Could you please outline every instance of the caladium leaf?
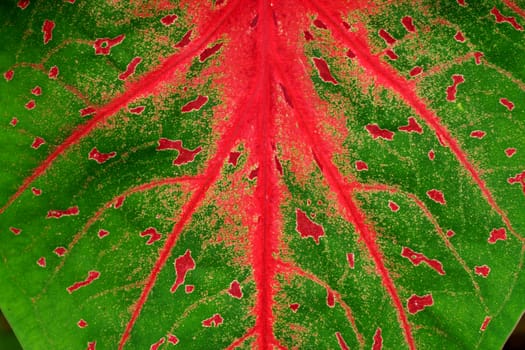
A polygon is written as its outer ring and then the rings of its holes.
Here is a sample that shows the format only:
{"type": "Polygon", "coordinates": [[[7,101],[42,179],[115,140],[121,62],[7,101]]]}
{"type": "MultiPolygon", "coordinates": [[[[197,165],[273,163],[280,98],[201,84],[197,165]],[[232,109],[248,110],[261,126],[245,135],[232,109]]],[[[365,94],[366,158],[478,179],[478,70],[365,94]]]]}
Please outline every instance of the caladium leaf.
{"type": "Polygon", "coordinates": [[[407,1],[271,0],[157,1],[82,0],[52,1],[21,0],[1,2],[1,157],[0,306],[26,349],[249,349],[403,349],[500,348],[525,305],[523,262],[525,226],[525,52],[524,47],[525,3],[517,1],[407,1]]]}

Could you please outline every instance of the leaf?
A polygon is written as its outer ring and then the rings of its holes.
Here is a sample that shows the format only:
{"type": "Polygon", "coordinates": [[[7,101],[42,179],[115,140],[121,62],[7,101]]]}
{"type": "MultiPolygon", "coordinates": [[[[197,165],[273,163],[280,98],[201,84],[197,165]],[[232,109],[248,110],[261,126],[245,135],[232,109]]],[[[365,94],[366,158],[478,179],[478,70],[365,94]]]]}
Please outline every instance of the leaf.
{"type": "Polygon", "coordinates": [[[525,99],[524,2],[468,1],[411,2],[311,0],[299,1],[66,1],[44,2],[21,0],[1,3],[3,45],[0,53],[1,157],[0,306],[26,349],[201,349],[205,348],[314,349],[401,349],[500,348],[524,309],[525,99]]]}

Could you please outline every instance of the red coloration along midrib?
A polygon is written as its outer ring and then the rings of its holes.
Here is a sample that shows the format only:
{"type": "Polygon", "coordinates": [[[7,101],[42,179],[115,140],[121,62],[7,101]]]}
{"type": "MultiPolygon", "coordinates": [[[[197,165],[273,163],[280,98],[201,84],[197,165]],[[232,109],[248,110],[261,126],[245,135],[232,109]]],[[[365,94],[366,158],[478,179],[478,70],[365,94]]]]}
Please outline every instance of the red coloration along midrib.
{"type": "Polygon", "coordinates": [[[17,190],[0,209],[0,215],[30,186],[32,182],[45,173],[58,157],[59,157],[98,127],[102,126],[107,119],[119,112],[122,108],[126,108],[128,104],[139,98],[152,94],[162,84],[168,81],[174,71],[184,63],[192,60],[195,54],[201,50],[218,33],[220,28],[225,25],[226,20],[238,4],[239,0],[232,2],[226,7],[217,12],[217,17],[210,19],[209,23],[214,23],[210,27],[203,31],[202,36],[188,45],[185,50],[170,56],[161,64],[143,76],[134,83],[129,85],[125,91],[104,105],[96,108],[96,115],[86,123],[76,127],[70,135],[59,145],[55,149],[33,172],[30,176],[26,177],[23,182],[17,190]]]}
{"type": "Polygon", "coordinates": [[[386,88],[395,92],[404,100],[407,105],[411,106],[435,133],[441,139],[447,144],[460,163],[468,172],[473,180],[479,188],[483,196],[487,202],[492,208],[498,214],[509,230],[516,238],[523,242],[525,239],[514,230],[509,219],[506,214],[499,206],[496,202],[490,190],[482,179],[478,171],[468,159],[466,154],[462,149],[457,141],[442,123],[437,115],[429,109],[415,91],[413,82],[408,81],[397,73],[394,69],[381,61],[379,57],[372,55],[371,51],[366,42],[362,39],[348,31],[343,27],[339,18],[333,18],[330,11],[326,10],[320,3],[310,0],[305,1],[315,10],[328,26],[335,38],[341,41],[355,53],[360,64],[367,72],[376,78],[378,83],[386,88]]]}

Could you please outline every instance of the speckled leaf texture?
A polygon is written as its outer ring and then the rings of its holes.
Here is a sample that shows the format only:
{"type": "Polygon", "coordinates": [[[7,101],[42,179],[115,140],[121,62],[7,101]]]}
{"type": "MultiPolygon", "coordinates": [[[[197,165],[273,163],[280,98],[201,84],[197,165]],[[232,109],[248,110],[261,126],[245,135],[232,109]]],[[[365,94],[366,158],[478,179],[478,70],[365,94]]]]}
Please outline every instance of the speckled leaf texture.
{"type": "Polygon", "coordinates": [[[523,269],[525,242],[525,1],[211,0],[206,1],[132,0],[13,0],[0,2],[0,172],[0,305],[25,349],[387,349],[500,349],[525,307],[525,276],[523,269]]]}

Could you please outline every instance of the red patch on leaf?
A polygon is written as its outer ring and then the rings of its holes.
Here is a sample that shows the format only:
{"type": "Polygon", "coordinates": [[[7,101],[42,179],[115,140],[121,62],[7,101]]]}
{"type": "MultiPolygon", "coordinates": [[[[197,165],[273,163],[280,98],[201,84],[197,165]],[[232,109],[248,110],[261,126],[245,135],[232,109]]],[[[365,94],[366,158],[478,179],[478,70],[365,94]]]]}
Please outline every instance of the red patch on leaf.
{"type": "Polygon", "coordinates": [[[36,96],[40,96],[42,92],[42,90],[40,86],[35,86],[31,91],[32,94],[36,96]]]}
{"type": "Polygon", "coordinates": [[[194,160],[196,155],[201,152],[202,148],[200,146],[193,150],[188,149],[184,148],[181,140],[171,140],[164,138],[159,139],[159,144],[156,150],[158,151],[169,150],[175,150],[179,151],[177,158],[173,161],[173,165],[180,165],[195,161],[194,160]]]}
{"type": "Polygon", "coordinates": [[[76,206],[63,210],[49,210],[47,214],[46,218],[54,218],[58,219],[64,216],[72,216],[77,215],[79,214],[79,210],[77,206],[76,206]]]}
{"type": "Polygon", "coordinates": [[[99,164],[100,164],[104,163],[110,159],[115,157],[116,156],[116,152],[103,153],[99,152],[97,148],[95,147],[90,151],[88,155],[88,159],[93,160],[94,160],[99,164]]]}
{"type": "Polygon", "coordinates": [[[49,20],[46,19],[44,22],[42,27],[43,37],[44,44],[47,44],[51,39],[52,41],[52,33],[55,27],[55,23],[53,21],[49,20]]]}
{"type": "Polygon", "coordinates": [[[80,328],[84,328],[88,326],[88,324],[85,320],[81,319],[77,322],[77,326],[80,328]]]}
{"type": "Polygon", "coordinates": [[[81,117],[85,117],[95,113],[96,111],[97,110],[93,107],[87,107],[85,108],[80,110],[80,115],[81,117]]]}
{"type": "Polygon", "coordinates": [[[333,291],[327,289],[326,292],[327,292],[326,301],[328,307],[333,308],[335,305],[335,297],[333,291]]]}
{"type": "Polygon", "coordinates": [[[135,107],[131,108],[130,107],[129,112],[136,115],[140,115],[145,109],[145,106],[137,106],[135,107]]]}
{"type": "Polygon", "coordinates": [[[57,78],[59,74],[59,70],[57,66],[52,66],[49,71],[48,73],[48,77],[51,79],[55,79],[57,78]]]}
{"type": "Polygon", "coordinates": [[[346,256],[347,261],[350,268],[353,269],[354,269],[355,265],[355,257],[354,253],[347,253],[346,256]]]}
{"type": "Polygon", "coordinates": [[[385,50],[385,53],[389,59],[393,60],[397,60],[399,57],[392,49],[389,49],[385,50]]]}
{"type": "Polygon", "coordinates": [[[323,226],[316,223],[311,220],[306,214],[306,213],[299,209],[296,209],[296,230],[302,238],[306,238],[311,237],[313,238],[316,244],[319,244],[319,239],[325,234],[323,226]]]}
{"type": "Polygon", "coordinates": [[[95,54],[98,55],[109,55],[111,50],[114,46],[119,45],[125,38],[125,34],[120,34],[122,35],[119,35],[114,38],[100,38],[96,39],[93,45],[93,47],[95,50],[95,54]]]}
{"type": "Polygon", "coordinates": [[[364,171],[368,170],[368,166],[366,162],[359,160],[355,162],[355,167],[357,171],[364,171]]]}
{"type": "Polygon", "coordinates": [[[412,17],[408,16],[406,16],[401,19],[402,26],[403,25],[407,31],[408,32],[415,32],[415,26],[414,26],[412,17]]]}
{"type": "Polygon", "coordinates": [[[13,79],[14,75],[14,71],[13,70],[9,70],[4,73],[4,77],[6,81],[11,81],[13,79]]]}
{"type": "Polygon", "coordinates": [[[136,67],[142,62],[142,58],[140,57],[134,57],[127,66],[126,70],[123,73],[119,74],[118,79],[121,80],[125,80],[130,76],[134,74],[136,70],[136,67]]]}
{"type": "Polygon", "coordinates": [[[500,98],[499,100],[500,104],[501,104],[506,107],[509,111],[511,111],[513,110],[515,106],[513,102],[512,102],[506,98],[500,98]]]}
{"type": "Polygon", "coordinates": [[[173,345],[177,345],[179,341],[179,340],[175,335],[169,334],[167,336],[168,343],[172,344],[173,345]]]}
{"type": "Polygon", "coordinates": [[[390,200],[388,202],[388,207],[389,207],[391,211],[396,212],[398,211],[400,207],[399,206],[398,204],[390,200]]]}
{"type": "Polygon", "coordinates": [[[393,140],[394,136],[394,132],[393,132],[389,130],[380,128],[377,124],[370,124],[365,126],[365,128],[368,132],[373,138],[374,139],[381,138],[389,141],[393,140]]]}
{"type": "Polygon", "coordinates": [[[408,120],[408,125],[399,127],[398,130],[401,131],[409,133],[415,132],[416,133],[421,134],[423,133],[423,129],[422,128],[414,117],[409,117],[408,120]]]}
{"type": "Polygon", "coordinates": [[[422,73],[423,69],[423,68],[419,66],[415,66],[417,67],[412,68],[409,73],[410,76],[413,77],[418,75],[422,73]]]}
{"type": "Polygon", "coordinates": [[[434,150],[430,150],[428,153],[428,156],[429,160],[433,161],[435,158],[435,154],[434,150]]]}
{"type": "Polygon", "coordinates": [[[456,234],[455,233],[453,230],[448,230],[446,233],[447,237],[451,238],[452,237],[456,234]]]}
{"type": "Polygon", "coordinates": [[[37,261],[36,263],[41,267],[45,268],[47,264],[46,261],[45,257],[40,257],[37,261]]]}
{"type": "Polygon", "coordinates": [[[349,346],[347,344],[343,338],[340,332],[335,332],[335,335],[338,342],[339,346],[341,350],[350,350],[349,346]]]}
{"type": "Polygon", "coordinates": [[[176,45],[175,43],[175,47],[180,48],[181,48],[189,44],[191,40],[191,36],[192,32],[190,29],[176,45]]]}
{"type": "Polygon", "coordinates": [[[65,255],[67,251],[67,249],[63,247],[58,247],[53,250],[53,252],[59,257],[61,257],[65,255]]]}
{"type": "Polygon", "coordinates": [[[414,294],[408,299],[407,304],[407,308],[410,314],[415,314],[421,311],[425,308],[434,304],[433,298],[431,294],[423,295],[425,296],[418,296],[414,294]]]}
{"type": "Polygon", "coordinates": [[[161,235],[155,228],[151,227],[148,228],[140,233],[141,238],[142,237],[146,237],[149,236],[149,238],[146,242],[146,245],[151,245],[157,241],[160,240],[162,236],[161,235]]]}
{"type": "Polygon", "coordinates": [[[216,44],[210,48],[207,48],[200,54],[199,59],[200,62],[203,62],[208,58],[217,52],[221,48],[223,44],[221,43],[217,43],[219,44],[216,44]]]}
{"type": "Polygon", "coordinates": [[[509,148],[505,149],[505,152],[506,156],[510,158],[511,157],[515,154],[517,150],[515,149],[517,148],[509,148]]]}
{"type": "Polygon", "coordinates": [[[87,350],[96,350],[96,342],[88,342],[88,345],[87,350]]]}
{"type": "Polygon", "coordinates": [[[185,285],[185,293],[188,294],[192,293],[195,289],[195,286],[193,285],[185,285]]]}
{"type": "Polygon", "coordinates": [[[392,35],[384,29],[380,29],[378,33],[379,36],[384,40],[387,45],[391,45],[395,43],[396,41],[396,39],[392,37],[392,35]]]}
{"type": "Polygon", "coordinates": [[[490,272],[491,268],[486,265],[481,265],[483,266],[475,266],[475,270],[474,268],[475,273],[481,276],[486,278],[490,272]]]}
{"type": "Polygon", "coordinates": [[[374,335],[373,340],[372,350],[381,350],[383,346],[383,343],[382,332],[381,328],[377,328],[377,329],[374,335]]]}
{"type": "Polygon", "coordinates": [[[67,290],[70,294],[79,289],[88,286],[100,277],[100,273],[97,271],[89,271],[86,279],[78,282],[76,282],[70,286],[66,288],[67,290]]]}
{"type": "Polygon", "coordinates": [[[444,195],[441,191],[436,189],[433,189],[426,192],[427,196],[435,202],[441,204],[441,205],[445,205],[446,203],[446,199],[445,201],[444,195]]]}
{"type": "Polygon", "coordinates": [[[191,251],[188,249],[184,254],[175,259],[174,266],[176,273],[176,279],[170,290],[171,293],[175,293],[179,286],[183,284],[185,280],[187,274],[190,270],[194,270],[196,265],[194,260],[191,255],[191,251]]]}
{"type": "Polygon", "coordinates": [[[460,6],[465,7],[467,6],[467,3],[466,5],[465,0],[457,0],[457,2],[460,6]]]}
{"type": "Polygon", "coordinates": [[[236,280],[235,280],[231,282],[228,290],[227,291],[229,295],[235,298],[240,299],[244,296],[243,295],[240,285],[240,283],[236,280]]]}
{"type": "Polygon", "coordinates": [[[97,234],[97,235],[99,238],[100,239],[104,238],[105,236],[109,235],[109,231],[101,229],[100,229],[97,234]]]}
{"type": "Polygon", "coordinates": [[[42,194],[42,190],[34,187],[31,188],[32,193],[36,196],[40,196],[42,194]]]}
{"type": "Polygon", "coordinates": [[[331,73],[329,67],[327,63],[324,59],[315,57],[313,57],[314,64],[317,70],[320,77],[324,82],[328,82],[337,85],[338,83],[331,73]]]}
{"type": "Polygon", "coordinates": [[[456,101],[457,90],[457,86],[465,81],[463,75],[453,74],[455,75],[452,75],[453,84],[447,87],[446,92],[446,97],[447,101],[452,102],[456,101]]]}
{"type": "Polygon", "coordinates": [[[480,328],[480,331],[485,331],[487,327],[491,320],[491,317],[487,316],[486,316],[480,328]]]}
{"type": "Polygon", "coordinates": [[[169,26],[173,24],[178,17],[176,14],[170,14],[165,16],[159,21],[165,26],[169,26]]]}
{"type": "Polygon", "coordinates": [[[18,235],[20,234],[22,230],[18,228],[12,227],[9,228],[9,229],[14,235],[18,235]]]}
{"type": "Polygon", "coordinates": [[[313,23],[317,28],[324,29],[328,29],[328,28],[324,22],[323,22],[319,19],[315,19],[313,23]]]}
{"type": "Polygon", "coordinates": [[[44,143],[45,145],[45,140],[43,138],[39,137],[35,137],[35,138],[32,143],[31,146],[33,149],[37,149],[43,145],[44,143]]]}
{"type": "Polygon", "coordinates": [[[470,133],[470,137],[479,139],[483,139],[486,135],[486,132],[485,132],[481,130],[475,130],[470,133]]]}
{"type": "Polygon", "coordinates": [[[518,23],[517,22],[515,18],[510,16],[503,16],[499,10],[495,7],[493,7],[490,12],[490,14],[494,15],[497,24],[498,23],[507,23],[511,24],[513,28],[519,31],[523,31],[523,26],[518,23]]]}
{"type": "Polygon", "coordinates": [[[222,318],[220,314],[214,314],[213,316],[209,318],[202,321],[202,326],[205,327],[217,327],[222,324],[224,319],[222,318]]]}
{"type": "Polygon", "coordinates": [[[29,0],[19,0],[17,4],[17,8],[18,7],[23,10],[27,8],[29,6],[30,2],[29,0]]]}
{"type": "Polygon", "coordinates": [[[466,40],[462,32],[459,31],[454,35],[454,39],[459,42],[463,43],[466,40]]]}
{"type": "Polygon", "coordinates": [[[488,239],[488,243],[493,244],[494,244],[499,240],[505,241],[507,239],[506,230],[505,228],[499,228],[497,229],[493,229],[490,233],[490,235],[488,239]]]}
{"type": "Polygon", "coordinates": [[[36,102],[33,100],[28,101],[25,105],[25,108],[29,110],[31,110],[35,108],[36,106],[36,102]]]}
{"type": "Polygon", "coordinates": [[[297,303],[293,303],[289,305],[289,308],[295,313],[296,313],[300,306],[301,305],[297,303]]]}
{"type": "Polygon", "coordinates": [[[236,166],[238,162],[238,160],[241,154],[241,152],[233,151],[232,153],[231,151],[228,159],[228,163],[234,165],[232,166],[236,166]]]}
{"type": "Polygon", "coordinates": [[[158,341],[154,343],[150,346],[150,350],[158,350],[160,346],[164,344],[165,342],[165,338],[163,337],[158,340],[158,341]]]}
{"type": "Polygon", "coordinates": [[[346,56],[351,59],[356,57],[355,53],[350,49],[349,48],[346,52],[346,56]]]}
{"type": "Polygon", "coordinates": [[[186,104],[181,108],[181,112],[186,113],[186,112],[197,111],[201,109],[208,101],[209,100],[207,96],[205,96],[199,95],[195,100],[191,101],[186,104]]]}
{"type": "Polygon", "coordinates": [[[481,63],[481,58],[485,55],[481,52],[474,52],[474,56],[475,62],[476,65],[480,65],[481,63]]]}
{"type": "Polygon", "coordinates": [[[304,31],[304,37],[306,41],[312,41],[314,38],[312,34],[308,31],[304,31]]]}
{"type": "Polygon", "coordinates": [[[119,196],[116,200],[114,204],[113,205],[114,208],[117,209],[121,207],[125,199],[125,196],[119,196]]]}
{"type": "Polygon", "coordinates": [[[416,252],[409,248],[403,247],[401,254],[401,256],[407,258],[414,266],[418,266],[422,263],[428,264],[427,265],[441,275],[445,275],[446,274],[440,261],[434,259],[430,259],[421,253],[416,252]]]}
{"type": "Polygon", "coordinates": [[[18,124],[18,119],[15,117],[13,117],[9,123],[10,125],[14,127],[15,126],[18,124]]]}

